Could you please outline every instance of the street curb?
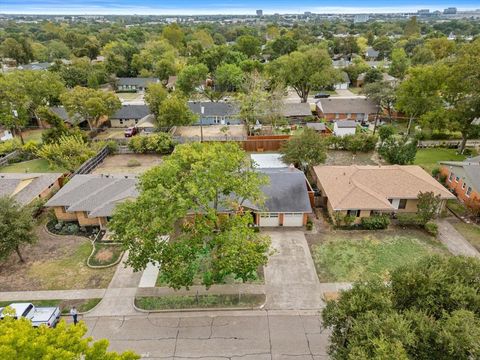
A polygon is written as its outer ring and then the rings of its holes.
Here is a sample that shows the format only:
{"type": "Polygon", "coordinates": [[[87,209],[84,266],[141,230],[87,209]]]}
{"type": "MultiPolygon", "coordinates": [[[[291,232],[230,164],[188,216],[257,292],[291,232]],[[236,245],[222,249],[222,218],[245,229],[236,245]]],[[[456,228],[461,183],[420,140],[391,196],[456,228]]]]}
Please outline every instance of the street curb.
{"type": "Polygon", "coordinates": [[[168,313],[179,312],[183,313],[196,312],[221,311],[236,311],[259,310],[263,310],[264,306],[265,306],[267,301],[267,297],[265,295],[265,300],[262,304],[257,307],[247,307],[225,308],[200,308],[178,309],[174,309],[152,310],[148,310],[142,309],[136,306],[135,301],[136,297],[133,298],[132,304],[135,310],[142,313],[168,313]]]}

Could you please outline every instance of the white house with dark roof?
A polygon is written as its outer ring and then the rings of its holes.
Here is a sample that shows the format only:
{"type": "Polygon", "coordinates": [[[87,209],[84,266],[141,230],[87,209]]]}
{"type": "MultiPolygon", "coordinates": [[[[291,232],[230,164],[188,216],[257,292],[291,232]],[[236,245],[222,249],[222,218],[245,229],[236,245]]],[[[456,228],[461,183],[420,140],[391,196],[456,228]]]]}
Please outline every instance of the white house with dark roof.
{"type": "Polygon", "coordinates": [[[238,125],[242,123],[239,114],[240,110],[238,104],[229,102],[202,102],[192,101],[187,103],[191,111],[198,116],[198,120],[193,125],[238,125]]]}
{"type": "Polygon", "coordinates": [[[121,77],[116,80],[116,91],[119,92],[125,91],[132,92],[144,92],[151,83],[157,83],[160,81],[158,78],[150,77],[121,77]]]}
{"type": "Polygon", "coordinates": [[[347,135],[355,135],[356,131],[357,124],[356,121],[352,120],[340,120],[334,122],[334,126],[333,131],[335,136],[342,137],[346,136],[347,135]]]}
{"type": "Polygon", "coordinates": [[[150,111],[147,105],[129,105],[123,104],[121,108],[114,113],[110,118],[110,123],[111,127],[116,128],[124,128],[136,126],[140,121],[142,119],[149,115],[150,111]]]}

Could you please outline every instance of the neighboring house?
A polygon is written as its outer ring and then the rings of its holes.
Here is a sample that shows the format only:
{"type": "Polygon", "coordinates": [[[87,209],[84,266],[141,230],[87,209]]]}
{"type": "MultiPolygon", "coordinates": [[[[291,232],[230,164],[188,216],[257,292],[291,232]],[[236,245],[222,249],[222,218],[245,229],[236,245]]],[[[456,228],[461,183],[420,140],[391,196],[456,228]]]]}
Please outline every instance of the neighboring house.
{"type": "Polygon", "coordinates": [[[122,78],[118,78],[116,82],[116,91],[119,92],[125,91],[134,92],[144,92],[147,88],[149,84],[153,83],[157,83],[160,81],[158,78],[148,77],[150,78],[132,77],[124,77],[122,78]]]}
{"type": "MultiPolygon", "coordinates": [[[[258,170],[269,177],[269,184],[262,187],[264,193],[266,198],[265,202],[261,209],[254,206],[251,207],[255,216],[255,223],[261,227],[298,227],[306,225],[308,219],[308,215],[312,213],[313,192],[303,172],[293,167],[286,167],[288,168],[260,169],[258,170]]],[[[245,207],[250,207],[246,203],[245,207]]]]}
{"type": "Polygon", "coordinates": [[[118,128],[124,128],[136,126],[139,122],[139,121],[151,113],[147,105],[122,105],[120,109],[115,112],[110,118],[111,127],[118,128]]]}
{"type": "Polygon", "coordinates": [[[50,197],[52,193],[60,188],[60,181],[63,175],[62,173],[0,173],[0,196],[6,196],[13,197],[16,201],[22,205],[27,205],[38,199],[46,199],[50,197]]]}
{"type": "Polygon", "coordinates": [[[53,106],[55,107],[50,107],[50,110],[62,119],[69,125],[80,125],[84,122],[87,123],[79,116],[81,115],[76,114],[72,116],[69,116],[69,115],[64,107],[60,106],[53,106]]]}
{"type": "Polygon", "coordinates": [[[372,68],[384,69],[388,69],[390,66],[391,62],[386,60],[378,61],[373,60],[371,61],[366,61],[367,65],[372,68]]]}
{"type": "Polygon", "coordinates": [[[332,64],[334,68],[338,68],[338,69],[347,67],[351,65],[351,61],[349,61],[345,59],[340,59],[338,60],[332,60],[332,64]]]}
{"type": "Polygon", "coordinates": [[[480,199],[480,156],[472,158],[463,161],[444,161],[440,162],[440,171],[442,175],[446,177],[446,186],[453,191],[460,200],[464,201],[475,198],[480,199]]]}
{"type": "Polygon", "coordinates": [[[365,58],[368,60],[375,60],[377,59],[379,55],[379,51],[376,50],[371,47],[367,47],[367,48],[365,52],[365,58]]]}
{"type": "Polygon", "coordinates": [[[137,186],[137,178],[133,175],[98,175],[89,174],[85,175],[76,175],[57,192],[44,206],[53,208],[57,219],[63,221],[77,221],[80,226],[99,226],[103,229],[112,215],[114,209],[117,204],[128,199],[135,199],[138,195],[137,186]]]}
{"type": "Polygon", "coordinates": [[[194,125],[238,125],[242,123],[239,116],[239,108],[237,104],[228,102],[188,102],[188,105],[191,111],[199,117],[194,125]]]}
{"type": "Polygon", "coordinates": [[[362,217],[367,217],[379,213],[417,213],[418,196],[420,192],[432,192],[436,195],[440,195],[441,201],[441,210],[445,206],[446,200],[455,198],[452,194],[420,167],[413,165],[401,166],[397,165],[387,166],[363,166],[353,165],[349,166],[314,166],[312,175],[319,189],[323,205],[335,220],[335,213],[356,217],[355,223],[359,223],[362,217]]]}
{"type": "Polygon", "coordinates": [[[31,70],[35,71],[42,70],[48,70],[52,65],[52,63],[46,62],[35,62],[33,63],[20,65],[18,66],[17,67],[18,70],[31,70]]]}
{"type": "MultiPolygon", "coordinates": [[[[58,220],[67,221],[76,221],[82,226],[98,226],[104,228],[112,215],[116,205],[128,199],[134,199],[138,196],[137,185],[137,178],[133,175],[98,175],[89,174],[75,176],[44,205],[53,209],[58,220]]],[[[242,205],[253,212],[255,223],[260,226],[285,226],[289,227],[305,225],[309,214],[312,212],[311,203],[313,199],[313,192],[303,172],[293,168],[284,167],[275,169],[258,169],[269,178],[269,184],[262,187],[266,200],[262,207],[251,204],[248,200],[242,205]]]]}
{"type": "Polygon", "coordinates": [[[141,131],[145,133],[150,133],[154,132],[156,126],[155,123],[155,117],[153,114],[149,114],[144,117],[138,121],[137,126],[137,128],[141,131]]]}
{"type": "Polygon", "coordinates": [[[316,104],[318,117],[324,118],[329,121],[344,119],[354,119],[358,121],[367,120],[375,115],[377,111],[376,105],[371,101],[366,98],[361,97],[351,98],[344,98],[339,97],[335,98],[320,99],[316,104]]]}
{"type": "Polygon", "coordinates": [[[327,127],[325,123],[319,122],[310,122],[305,124],[307,128],[313,129],[314,130],[319,133],[324,135],[328,135],[331,134],[331,130],[327,127]]]}
{"type": "Polygon", "coordinates": [[[347,73],[345,72],[341,72],[341,80],[340,82],[335,84],[334,87],[334,89],[339,90],[347,90],[349,87],[350,83],[350,79],[347,73]]]}
{"type": "MultiPolygon", "coordinates": [[[[398,79],[386,73],[382,73],[382,81],[392,84],[394,84],[399,81],[398,80],[398,79]]],[[[358,87],[363,87],[365,84],[365,79],[366,73],[361,73],[357,78],[357,79],[355,82],[355,86],[358,87]]]]}
{"type": "Polygon", "coordinates": [[[312,111],[309,103],[294,103],[284,102],[282,106],[282,115],[289,120],[290,123],[304,122],[306,118],[312,118],[312,111]]]}
{"type": "Polygon", "coordinates": [[[343,137],[347,135],[355,135],[356,131],[357,124],[356,121],[352,120],[340,120],[334,122],[334,126],[333,131],[334,135],[338,137],[343,137]]]}

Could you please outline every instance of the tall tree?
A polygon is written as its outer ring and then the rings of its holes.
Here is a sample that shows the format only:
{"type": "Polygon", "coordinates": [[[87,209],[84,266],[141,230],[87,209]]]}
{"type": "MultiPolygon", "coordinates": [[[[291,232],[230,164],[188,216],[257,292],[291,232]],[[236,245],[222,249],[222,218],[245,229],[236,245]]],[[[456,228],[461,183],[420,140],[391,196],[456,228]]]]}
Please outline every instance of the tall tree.
{"type": "MultiPolygon", "coordinates": [[[[5,359],[75,359],[98,360],[102,359],[115,360],[135,360],[141,357],[131,351],[127,351],[120,354],[108,351],[109,344],[108,340],[104,339],[94,342],[92,337],[86,337],[87,330],[87,326],[82,322],[76,325],[71,324],[67,325],[63,320],[54,328],[48,328],[44,326],[38,328],[34,328],[29,320],[23,317],[15,318],[12,316],[5,316],[0,323],[0,332],[3,336],[0,339],[0,358],[5,359]]],[[[14,311],[10,307],[3,311],[5,312],[14,311]]]]}
{"type": "Polygon", "coordinates": [[[61,97],[62,103],[70,116],[78,115],[85,121],[87,121],[91,131],[92,130],[98,127],[102,119],[110,117],[113,113],[121,107],[121,103],[117,96],[112,92],[108,92],[76,86],[75,88],[68,92],[64,93],[61,97]]]}
{"type": "Polygon", "coordinates": [[[258,122],[262,121],[266,113],[266,103],[268,98],[268,94],[265,88],[267,84],[264,78],[256,72],[254,72],[245,79],[243,91],[237,95],[240,106],[240,116],[247,123],[249,135],[250,134],[254,125],[258,122]]]}
{"type": "Polygon", "coordinates": [[[161,102],[158,109],[158,115],[156,118],[157,126],[161,129],[169,128],[173,126],[177,126],[188,125],[192,124],[197,118],[192,112],[189,107],[187,103],[187,98],[175,93],[170,95],[161,102]]]}
{"type": "Polygon", "coordinates": [[[275,81],[282,83],[293,88],[301,99],[302,102],[307,102],[308,96],[312,88],[319,88],[331,85],[340,78],[338,72],[333,68],[330,56],[325,49],[317,47],[307,47],[283,56],[270,63],[268,70],[275,81]]]}
{"type": "Polygon", "coordinates": [[[197,92],[202,92],[205,86],[209,71],[206,65],[202,64],[197,64],[195,65],[188,65],[179,73],[177,78],[176,87],[181,91],[188,97],[197,92]]]}
{"type": "Polygon", "coordinates": [[[238,37],[236,41],[235,47],[241,52],[245,54],[246,56],[250,58],[258,56],[260,53],[261,48],[261,44],[260,40],[256,37],[251,35],[243,35],[239,37],[238,37]]]}
{"type": "Polygon", "coordinates": [[[34,220],[32,214],[32,209],[28,207],[23,207],[13,199],[8,197],[0,197],[0,232],[2,235],[0,238],[0,260],[6,259],[12,252],[16,252],[21,262],[25,262],[21,254],[21,247],[26,244],[33,244],[37,239],[34,230],[34,220]]]}
{"type": "Polygon", "coordinates": [[[168,95],[168,93],[163,84],[157,83],[153,83],[155,84],[150,84],[146,91],[145,96],[145,101],[149,108],[152,114],[157,118],[159,114],[159,110],[161,105],[168,95]]]}
{"type": "Polygon", "coordinates": [[[248,166],[249,159],[236,143],[194,143],[177,146],[174,153],[165,159],[161,165],[150,170],[142,176],[139,187],[140,195],[135,201],[127,201],[118,206],[109,225],[115,234],[116,239],[122,241],[129,252],[127,263],[135,269],[143,269],[150,261],[158,264],[162,278],[173,288],[190,287],[199,275],[204,285],[208,287],[230,275],[245,281],[254,277],[258,267],[266,264],[269,245],[269,238],[255,232],[249,225],[252,221],[251,215],[245,213],[246,200],[260,207],[263,197],[260,186],[266,182],[265,178],[248,166]],[[231,216],[225,216],[225,212],[229,212],[231,216]]]}
{"type": "Polygon", "coordinates": [[[394,106],[396,99],[396,85],[389,82],[381,81],[367,84],[364,86],[363,91],[367,97],[380,107],[381,110],[387,113],[390,120],[392,119],[392,114],[394,106]]]}
{"type": "Polygon", "coordinates": [[[404,49],[402,48],[397,48],[392,51],[391,60],[391,64],[389,69],[389,73],[393,76],[398,78],[403,79],[410,65],[410,61],[404,49]]]}
{"type": "Polygon", "coordinates": [[[323,138],[313,129],[306,128],[302,134],[291,137],[289,141],[281,148],[282,158],[286,163],[292,163],[300,167],[306,172],[310,166],[314,166],[323,163],[326,158],[326,144],[323,138]]]}

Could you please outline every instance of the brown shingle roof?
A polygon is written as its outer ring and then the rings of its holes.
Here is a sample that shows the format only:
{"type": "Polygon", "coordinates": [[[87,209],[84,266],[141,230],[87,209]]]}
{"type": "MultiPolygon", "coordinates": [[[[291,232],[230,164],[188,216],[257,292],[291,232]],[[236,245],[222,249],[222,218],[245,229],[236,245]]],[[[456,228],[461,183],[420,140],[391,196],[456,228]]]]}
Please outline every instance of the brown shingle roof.
{"type": "Polygon", "coordinates": [[[375,104],[369,100],[365,98],[328,98],[326,99],[320,99],[317,104],[321,111],[326,114],[329,113],[361,113],[368,114],[375,113],[377,110],[375,104]]]}
{"type": "Polygon", "coordinates": [[[435,195],[440,195],[442,199],[451,199],[455,198],[452,194],[420,167],[412,165],[402,166],[397,165],[387,166],[318,166],[314,167],[314,171],[334,210],[362,209],[367,210],[394,210],[388,199],[417,199],[419,192],[433,191],[435,195]]]}

